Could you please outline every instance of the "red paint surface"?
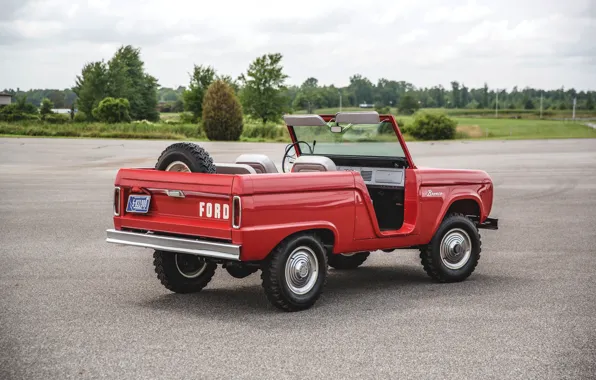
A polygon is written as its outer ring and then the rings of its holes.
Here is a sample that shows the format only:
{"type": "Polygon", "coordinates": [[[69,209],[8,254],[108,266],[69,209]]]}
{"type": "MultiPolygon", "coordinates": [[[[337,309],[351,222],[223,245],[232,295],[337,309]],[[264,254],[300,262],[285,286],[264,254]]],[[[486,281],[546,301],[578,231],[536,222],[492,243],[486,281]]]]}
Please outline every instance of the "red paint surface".
{"type": "MultiPolygon", "coordinates": [[[[114,216],[114,228],[158,231],[198,237],[221,239],[242,245],[241,260],[260,260],[266,257],[281,240],[296,232],[313,229],[327,229],[335,236],[334,253],[407,247],[427,243],[432,237],[448,209],[457,200],[473,200],[479,205],[481,222],[490,214],[493,198],[493,190],[491,178],[484,171],[420,168],[415,167],[392,115],[391,120],[397,132],[399,141],[410,163],[405,172],[404,225],[397,231],[380,231],[368,191],[360,174],[352,171],[232,175],[166,172],[149,169],[120,169],[114,184],[121,187],[121,216],[114,216]],[[126,201],[133,187],[152,194],[150,213],[142,215],[125,213],[126,201]],[[200,216],[207,203],[229,206],[229,219],[200,216]],[[240,229],[232,229],[232,198],[235,194],[242,198],[242,221],[240,229]],[[184,198],[170,197],[158,189],[181,190],[188,195],[184,198]],[[429,189],[434,196],[428,196],[429,189]]],[[[329,115],[323,115],[328,121],[329,115]]]]}

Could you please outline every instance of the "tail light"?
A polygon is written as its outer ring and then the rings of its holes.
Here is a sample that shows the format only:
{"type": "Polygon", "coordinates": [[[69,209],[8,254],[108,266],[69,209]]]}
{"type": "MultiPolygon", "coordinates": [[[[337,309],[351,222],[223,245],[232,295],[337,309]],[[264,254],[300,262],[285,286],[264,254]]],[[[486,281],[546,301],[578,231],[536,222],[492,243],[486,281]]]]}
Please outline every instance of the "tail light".
{"type": "Polygon", "coordinates": [[[236,229],[240,228],[241,220],[241,198],[238,196],[234,196],[233,198],[232,213],[232,227],[236,229]]]}
{"type": "Polygon", "coordinates": [[[115,187],[113,197],[114,195],[113,202],[114,215],[119,217],[120,213],[120,204],[121,206],[120,196],[121,188],[119,187],[115,187]]]}

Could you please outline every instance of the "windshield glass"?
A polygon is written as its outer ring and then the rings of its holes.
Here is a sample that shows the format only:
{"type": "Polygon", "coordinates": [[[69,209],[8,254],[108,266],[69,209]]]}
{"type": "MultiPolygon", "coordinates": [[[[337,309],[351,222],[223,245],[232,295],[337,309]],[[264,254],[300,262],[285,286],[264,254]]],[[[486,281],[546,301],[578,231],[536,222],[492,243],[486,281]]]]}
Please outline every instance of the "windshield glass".
{"type": "MultiPolygon", "coordinates": [[[[341,132],[331,132],[332,126],[293,126],[294,132],[298,141],[306,141],[312,148],[314,144],[313,154],[324,155],[364,156],[379,157],[406,157],[390,122],[384,122],[379,124],[356,124],[341,126],[341,132]]],[[[300,144],[300,149],[302,154],[310,154],[309,149],[305,144],[300,144]]],[[[340,128],[333,123],[334,128],[340,128]]]]}

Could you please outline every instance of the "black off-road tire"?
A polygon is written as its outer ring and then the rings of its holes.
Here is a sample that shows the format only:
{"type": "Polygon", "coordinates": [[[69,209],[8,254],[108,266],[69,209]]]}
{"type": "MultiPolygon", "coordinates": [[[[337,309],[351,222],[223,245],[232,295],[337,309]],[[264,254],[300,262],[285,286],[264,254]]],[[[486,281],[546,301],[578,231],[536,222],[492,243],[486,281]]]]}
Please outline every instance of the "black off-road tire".
{"type": "MultiPolygon", "coordinates": [[[[308,309],[313,306],[320,297],[326,284],[328,267],[327,256],[323,243],[315,233],[301,233],[287,238],[277,245],[263,264],[261,276],[263,288],[270,303],[279,309],[288,312],[294,312],[308,309]],[[300,294],[292,290],[288,284],[289,280],[286,274],[286,264],[294,255],[294,263],[304,262],[305,257],[315,258],[317,264],[315,267],[317,271],[313,285],[306,293],[300,294]]],[[[295,276],[299,272],[299,268],[291,271],[295,276]]]]}
{"type": "Polygon", "coordinates": [[[367,251],[363,251],[352,254],[347,255],[339,254],[330,254],[328,261],[329,265],[335,269],[340,270],[349,270],[356,269],[366,261],[370,254],[371,253],[367,251]]]}
{"type": "MultiPolygon", "coordinates": [[[[157,250],[153,253],[155,271],[159,280],[164,287],[173,292],[183,294],[200,292],[211,281],[217,268],[217,264],[212,262],[204,262],[201,273],[197,276],[193,278],[187,278],[178,270],[178,266],[176,262],[176,253],[157,250]]],[[[198,257],[193,255],[187,255],[184,257],[194,260],[202,260],[198,257]]]]}
{"type": "Polygon", "coordinates": [[[160,170],[166,170],[171,163],[178,161],[182,162],[189,168],[191,172],[204,173],[216,173],[216,166],[215,166],[212,158],[206,150],[197,144],[186,142],[179,142],[169,146],[162,152],[155,165],[155,169],[160,170]]]}
{"type": "Polygon", "coordinates": [[[421,262],[426,273],[434,280],[442,283],[459,282],[468,278],[473,272],[479,262],[482,244],[480,235],[477,227],[472,220],[462,214],[456,213],[452,213],[445,218],[435,233],[429,244],[420,248],[420,256],[421,262]],[[463,236],[468,236],[471,243],[471,250],[469,258],[465,264],[459,268],[449,268],[447,264],[442,261],[441,254],[441,243],[444,236],[451,233],[457,233],[452,236],[454,241],[463,236]],[[466,234],[461,234],[462,230],[466,234]]]}

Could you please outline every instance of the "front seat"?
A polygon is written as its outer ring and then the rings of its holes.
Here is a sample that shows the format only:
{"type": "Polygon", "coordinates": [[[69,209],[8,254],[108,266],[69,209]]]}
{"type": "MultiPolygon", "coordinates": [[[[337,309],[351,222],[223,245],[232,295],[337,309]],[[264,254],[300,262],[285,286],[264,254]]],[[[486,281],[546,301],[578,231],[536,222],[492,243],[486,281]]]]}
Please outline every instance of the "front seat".
{"type": "Polygon", "coordinates": [[[335,163],[329,158],[324,156],[302,155],[297,158],[294,163],[291,172],[312,172],[329,171],[333,171],[337,170],[335,163]]]}
{"type": "Polygon", "coordinates": [[[257,174],[266,173],[278,173],[278,169],[274,163],[267,155],[261,154],[242,154],[236,159],[235,164],[245,164],[251,166],[255,170],[257,174]]]}

